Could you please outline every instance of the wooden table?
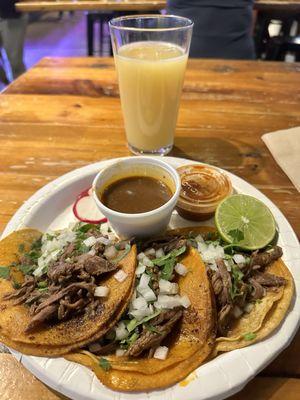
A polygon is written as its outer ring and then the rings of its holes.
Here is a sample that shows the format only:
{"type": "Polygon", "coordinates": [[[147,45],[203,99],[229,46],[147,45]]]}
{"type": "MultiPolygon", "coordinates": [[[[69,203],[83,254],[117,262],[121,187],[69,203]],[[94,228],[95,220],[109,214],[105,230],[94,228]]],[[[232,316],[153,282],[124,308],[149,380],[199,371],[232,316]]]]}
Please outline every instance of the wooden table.
{"type": "MultiPolygon", "coordinates": [[[[24,12],[32,12],[37,11],[46,12],[50,11],[81,10],[103,10],[126,11],[145,11],[160,10],[166,8],[166,0],[125,0],[121,1],[111,0],[20,0],[16,5],[17,10],[24,12]]],[[[300,11],[300,0],[255,0],[255,8],[259,10],[281,10],[300,11]]]]}
{"type": "Polygon", "coordinates": [[[255,8],[259,10],[278,10],[294,12],[299,12],[300,10],[300,0],[255,0],[255,8]]]}
{"type": "MultiPolygon", "coordinates": [[[[65,59],[46,58],[7,88],[0,98],[0,178],[0,229],[2,230],[18,207],[35,191],[58,176],[78,167],[103,159],[128,155],[125,140],[116,76],[112,59],[83,58],[65,59]]],[[[209,163],[222,167],[245,179],[266,194],[286,215],[299,237],[300,233],[300,195],[274,160],[260,138],[263,133],[300,125],[300,93],[299,88],[300,64],[272,63],[241,61],[191,60],[187,70],[180,111],[174,149],[171,155],[209,163]]],[[[300,398],[300,334],[298,333],[291,346],[280,355],[259,377],[254,379],[241,394],[234,396],[233,400],[294,400],[300,398]]],[[[14,360],[8,355],[0,354],[0,398],[19,400],[58,399],[54,393],[48,392],[48,397],[44,394],[45,388],[21,367],[16,370],[13,380],[14,397],[2,397],[1,392],[12,385],[12,375],[4,372],[15,367],[14,360]],[[29,375],[34,388],[24,394],[20,389],[25,387],[29,375]],[[44,395],[32,396],[41,390],[44,395]]]]}
{"type": "Polygon", "coordinates": [[[107,11],[105,10],[122,11],[155,11],[163,9],[166,7],[166,0],[123,0],[119,1],[115,0],[45,0],[47,1],[39,0],[20,0],[20,2],[16,4],[16,10],[23,12],[34,12],[38,11],[40,12],[63,11],[77,11],[82,10],[86,11],[96,10],[107,11]]]}

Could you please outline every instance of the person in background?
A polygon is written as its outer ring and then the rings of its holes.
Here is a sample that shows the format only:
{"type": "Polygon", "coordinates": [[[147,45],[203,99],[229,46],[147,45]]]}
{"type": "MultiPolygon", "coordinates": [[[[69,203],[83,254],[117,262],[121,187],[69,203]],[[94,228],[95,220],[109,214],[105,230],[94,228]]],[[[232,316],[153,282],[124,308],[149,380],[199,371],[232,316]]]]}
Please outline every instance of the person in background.
{"type": "Polygon", "coordinates": [[[234,59],[254,59],[255,55],[254,44],[252,36],[253,4],[253,0],[168,0],[167,10],[169,14],[177,15],[189,18],[194,21],[194,26],[190,52],[190,57],[234,59]]]}
{"type": "Polygon", "coordinates": [[[0,42],[6,53],[11,67],[13,80],[25,71],[25,66],[23,60],[23,52],[27,21],[26,16],[19,13],[15,10],[15,4],[18,0],[0,0],[0,42]]]}

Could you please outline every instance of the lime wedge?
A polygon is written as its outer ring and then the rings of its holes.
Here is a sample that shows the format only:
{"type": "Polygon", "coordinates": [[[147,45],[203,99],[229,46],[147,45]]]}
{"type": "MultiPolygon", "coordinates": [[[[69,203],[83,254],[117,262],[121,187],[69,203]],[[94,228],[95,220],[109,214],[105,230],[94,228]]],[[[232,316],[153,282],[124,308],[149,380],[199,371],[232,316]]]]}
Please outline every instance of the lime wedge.
{"type": "Polygon", "coordinates": [[[248,195],[238,194],[225,198],[218,206],[215,215],[215,224],[223,240],[227,242],[236,244],[241,248],[247,250],[254,250],[263,248],[271,242],[275,235],[276,231],[276,225],[275,220],[271,212],[266,205],[254,197],[248,195]]]}

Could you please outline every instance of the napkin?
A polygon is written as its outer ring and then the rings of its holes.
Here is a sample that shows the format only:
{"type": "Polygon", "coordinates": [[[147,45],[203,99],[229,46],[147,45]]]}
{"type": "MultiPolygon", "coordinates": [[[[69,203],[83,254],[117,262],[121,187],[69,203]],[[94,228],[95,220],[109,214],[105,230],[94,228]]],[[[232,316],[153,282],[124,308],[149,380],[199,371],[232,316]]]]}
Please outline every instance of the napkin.
{"type": "Polygon", "coordinates": [[[271,133],[263,134],[262,139],[270,151],[274,158],[278,164],[286,174],[295,186],[300,193],[300,127],[277,131],[271,133]]]}

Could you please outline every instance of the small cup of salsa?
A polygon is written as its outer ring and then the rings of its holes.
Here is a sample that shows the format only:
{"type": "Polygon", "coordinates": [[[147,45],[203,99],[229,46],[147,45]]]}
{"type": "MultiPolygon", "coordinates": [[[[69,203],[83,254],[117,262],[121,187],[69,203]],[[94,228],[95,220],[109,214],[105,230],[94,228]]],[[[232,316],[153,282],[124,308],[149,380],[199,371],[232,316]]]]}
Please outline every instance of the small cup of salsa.
{"type": "Polygon", "coordinates": [[[145,237],[157,234],[165,230],[169,222],[172,212],[176,205],[180,191],[180,180],[179,175],[176,170],[165,162],[159,159],[148,157],[131,157],[116,162],[98,173],[93,182],[93,197],[99,209],[108,219],[116,233],[123,237],[145,237]]]}

